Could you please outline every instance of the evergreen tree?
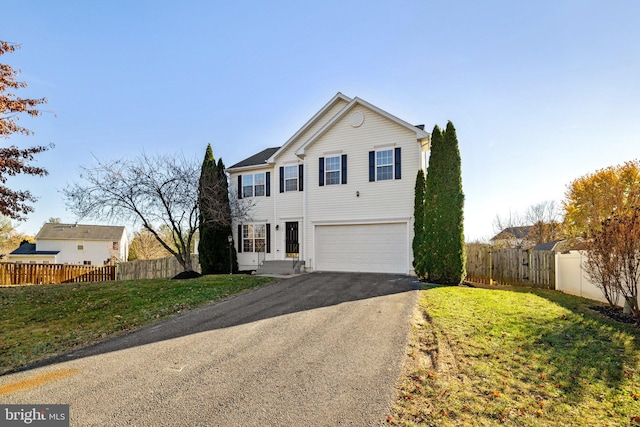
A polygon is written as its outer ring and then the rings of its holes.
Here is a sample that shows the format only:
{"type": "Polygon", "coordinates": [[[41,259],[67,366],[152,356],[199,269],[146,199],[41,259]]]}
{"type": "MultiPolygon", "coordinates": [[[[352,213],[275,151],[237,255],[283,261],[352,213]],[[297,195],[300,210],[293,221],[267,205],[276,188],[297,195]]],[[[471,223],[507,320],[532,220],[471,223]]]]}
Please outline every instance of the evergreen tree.
{"type": "Polygon", "coordinates": [[[448,122],[447,127],[443,133],[436,124],[432,133],[431,150],[425,188],[424,231],[420,247],[420,259],[417,264],[416,271],[433,283],[460,284],[465,276],[465,263],[463,221],[463,212],[464,196],[462,191],[461,172],[461,162],[456,132],[452,123],[448,122]]]}
{"type": "Polygon", "coordinates": [[[439,160],[442,156],[441,152],[443,148],[443,135],[441,130],[438,125],[435,125],[432,134],[429,160],[425,182],[424,209],[423,231],[420,243],[420,257],[416,264],[416,273],[421,276],[436,282],[439,275],[436,270],[438,264],[437,260],[440,255],[437,230],[438,200],[438,192],[441,187],[442,173],[438,166],[439,160]]]}
{"type": "Polygon", "coordinates": [[[228,187],[224,164],[221,159],[216,163],[210,144],[208,144],[201,172],[199,189],[200,223],[200,238],[198,249],[202,274],[210,274],[229,273],[230,269],[237,272],[238,268],[237,263],[235,247],[228,244],[228,236],[232,235],[231,228],[231,211],[229,202],[228,187]]]}
{"type": "Polygon", "coordinates": [[[442,259],[442,271],[444,282],[452,284],[461,284],[465,277],[465,251],[463,221],[464,197],[462,188],[461,167],[461,161],[456,131],[453,123],[449,120],[444,135],[444,145],[446,152],[445,170],[447,175],[444,181],[445,187],[443,191],[440,206],[442,210],[441,223],[441,231],[444,255],[442,259]]]}
{"type": "Polygon", "coordinates": [[[414,259],[413,263],[417,276],[423,276],[424,272],[418,270],[418,261],[421,257],[420,253],[421,253],[420,249],[424,231],[424,208],[425,186],[425,177],[423,169],[419,169],[416,179],[415,187],[414,210],[414,235],[412,245],[414,259]]]}

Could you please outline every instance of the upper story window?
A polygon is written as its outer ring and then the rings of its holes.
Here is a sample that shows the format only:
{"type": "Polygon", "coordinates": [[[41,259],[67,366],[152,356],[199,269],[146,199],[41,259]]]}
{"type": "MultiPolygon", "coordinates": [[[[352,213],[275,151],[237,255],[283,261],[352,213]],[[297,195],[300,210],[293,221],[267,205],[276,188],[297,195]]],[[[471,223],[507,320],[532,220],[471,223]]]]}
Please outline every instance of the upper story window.
{"type": "Polygon", "coordinates": [[[298,165],[294,165],[290,166],[284,166],[284,174],[285,190],[286,192],[291,191],[298,191],[298,165]]]}
{"type": "Polygon", "coordinates": [[[238,178],[238,198],[258,197],[265,196],[270,196],[270,172],[264,172],[255,174],[239,175],[238,178]]]}
{"type": "Polygon", "coordinates": [[[118,250],[120,249],[120,245],[119,242],[112,242],[112,250],[118,250]]]}
{"type": "Polygon", "coordinates": [[[395,148],[382,149],[369,152],[369,181],[397,180],[401,179],[401,150],[400,146],[395,148]]]}
{"type": "Polygon", "coordinates": [[[376,151],[376,181],[384,180],[388,180],[393,179],[393,150],[389,149],[390,150],[376,151]]]}
{"type": "Polygon", "coordinates": [[[257,196],[264,196],[265,194],[265,173],[254,174],[254,195],[257,196]]]}
{"type": "Polygon", "coordinates": [[[319,186],[341,184],[347,184],[347,155],[345,154],[332,156],[322,157],[319,158],[319,186]]]}
{"type": "Polygon", "coordinates": [[[325,157],[325,184],[328,185],[340,184],[340,156],[333,157],[325,157]]]}
{"type": "Polygon", "coordinates": [[[84,241],[78,241],[77,244],[77,250],[84,250],[84,241]]]}
{"type": "Polygon", "coordinates": [[[303,185],[304,167],[301,163],[300,165],[293,165],[283,166],[279,167],[279,193],[288,192],[299,191],[303,191],[303,185]]]}

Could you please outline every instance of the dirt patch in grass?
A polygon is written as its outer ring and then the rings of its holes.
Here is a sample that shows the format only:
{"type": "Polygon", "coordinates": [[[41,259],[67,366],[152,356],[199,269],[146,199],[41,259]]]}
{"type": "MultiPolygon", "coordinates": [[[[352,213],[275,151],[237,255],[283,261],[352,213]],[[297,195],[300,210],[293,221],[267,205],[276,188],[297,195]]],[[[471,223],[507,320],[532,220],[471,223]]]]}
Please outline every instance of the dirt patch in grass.
{"type": "Polygon", "coordinates": [[[624,314],[622,307],[600,306],[591,306],[589,308],[600,313],[600,314],[618,322],[619,322],[634,326],[638,329],[640,329],[640,322],[636,319],[630,314],[624,314]]]}

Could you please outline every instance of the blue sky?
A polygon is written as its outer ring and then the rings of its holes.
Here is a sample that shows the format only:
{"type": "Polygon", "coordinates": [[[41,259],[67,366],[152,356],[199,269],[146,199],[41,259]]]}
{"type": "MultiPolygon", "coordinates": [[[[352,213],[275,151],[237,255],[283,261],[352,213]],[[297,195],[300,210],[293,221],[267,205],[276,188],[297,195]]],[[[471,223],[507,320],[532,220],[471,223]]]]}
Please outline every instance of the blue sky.
{"type": "Polygon", "coordinates": [[[77,219],[67,210],[60,190],[79,176],[79,166],[91,166],[96,158],[106,160],[146,153],[179,153],[201,159],[209,142],[216,157],[231,165],[267,147],[281,145],[337,92],[359,97],[411,123],[444,126],[451,119],[457,130],[462,160],[466,238],[473,239],[491,238],[493,219],[546,200],[562,201],[568,183],[597,169],[640,157],[640,2],[634,1],[414,1],[183,1],[24,1],[4,2],[0,39],[21,44],[20,51],[0,57],[0,61],[22,70],[21,79],[30,85],[17,93],[23,97],[47,97],[53,113],[20,122],[36,134],[27,138],[13,137],[2,144],[32,145],[54,143],[56,148],[38,156],[37,164],[50,170],[47,178],[19,177],[8,181],[13,188],[30,189],[39,199],[27,221],[19,224],[19,230],[34,235],[50,216],[70,223],[77,219]]]}

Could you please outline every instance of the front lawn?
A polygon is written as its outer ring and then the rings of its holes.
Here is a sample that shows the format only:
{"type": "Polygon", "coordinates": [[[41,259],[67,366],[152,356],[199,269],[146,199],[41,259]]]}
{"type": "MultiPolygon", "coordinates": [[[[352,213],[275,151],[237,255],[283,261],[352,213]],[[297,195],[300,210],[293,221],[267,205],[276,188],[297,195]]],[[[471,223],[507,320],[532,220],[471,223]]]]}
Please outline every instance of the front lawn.
{"type": "Polygon", "coordinates": [[[155,279],[107,282],[84,284],[37,285],[13,287],[0,287],[0,374],[26,366],[40,360],[132,330],[225,297],[272,282],[272,278],[243,275],[211,275],[188,280],[155,279]]]}
{"type": "Polygon", "coordinates": [[[419,306],[416,311],[405,372],[393,410],[388,420],[388,424],[404,426],[427,425],[607,426],[640,425],[640,330],[605,318],[589,308],[594,302],[553,291],[511,288],[506,290],[433,286],[421,291],[419,306]]]}

